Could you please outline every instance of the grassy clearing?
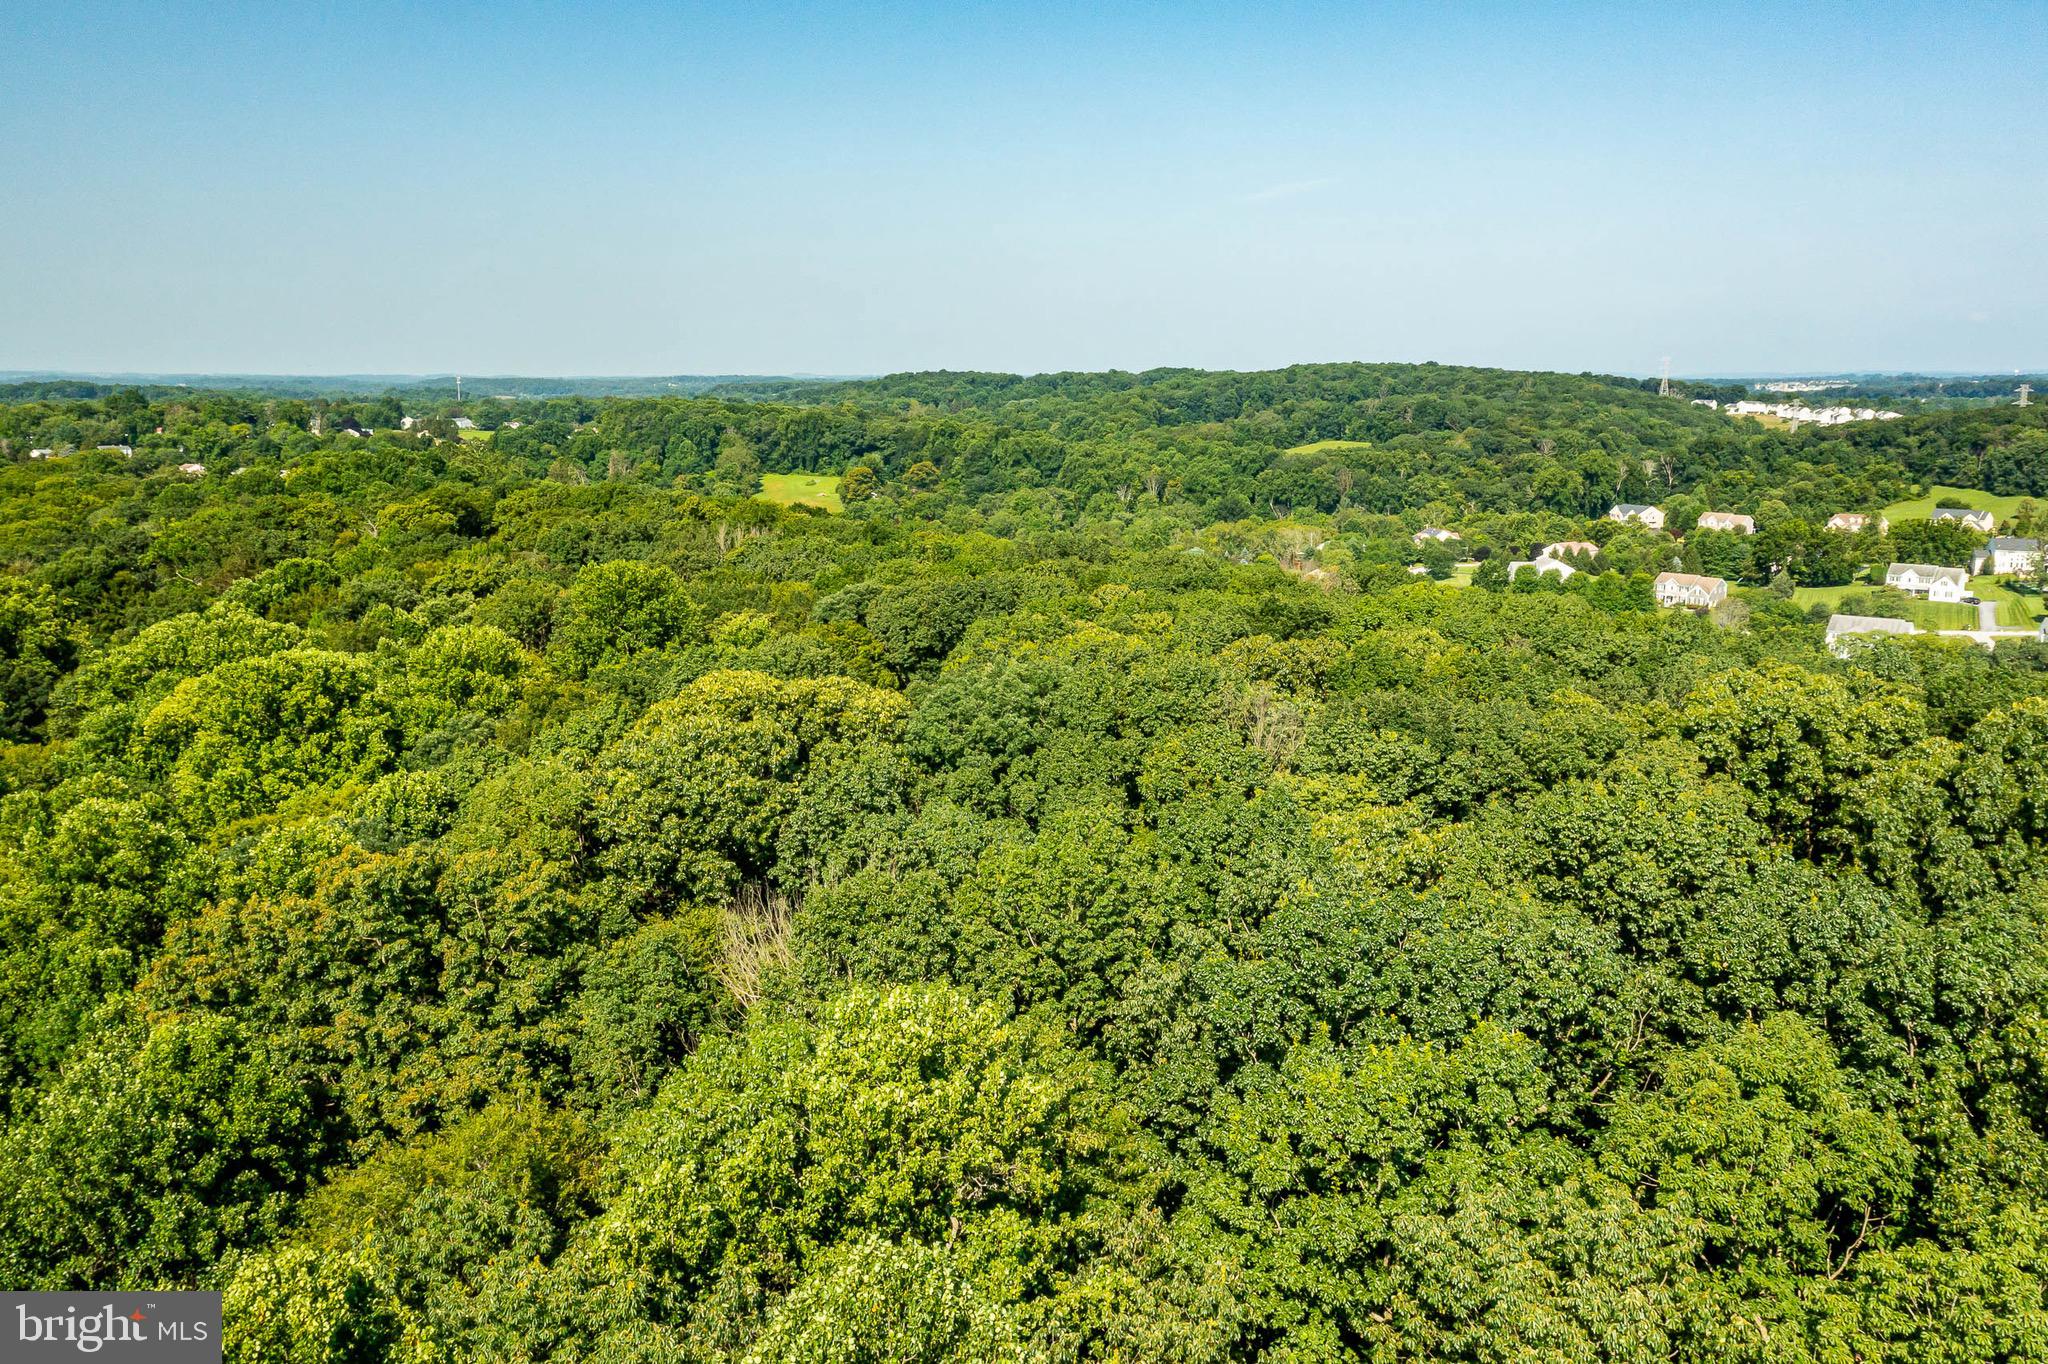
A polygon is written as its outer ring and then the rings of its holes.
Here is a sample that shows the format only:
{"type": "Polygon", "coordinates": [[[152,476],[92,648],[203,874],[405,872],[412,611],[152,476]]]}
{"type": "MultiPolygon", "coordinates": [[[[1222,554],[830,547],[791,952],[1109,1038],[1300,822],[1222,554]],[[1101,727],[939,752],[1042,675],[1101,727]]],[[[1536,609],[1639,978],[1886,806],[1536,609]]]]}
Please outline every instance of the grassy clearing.
{"type": "Polygon", "coordinates": [[[1343,449],[1364,449],[1371,448],[1371,442],[1329,439],[1289,448],[1285,453],[1294,454],[1311,454],[1343,449]]]}
{"type": "Polygon", "coordinates": [[[1970,585],[1971,591],[1982,600],[1997,604],[1997,623],[2001,628],[2032,629],[2037,625],[2041,614],[2041,598],[2035,594],[2017,592],[2008,582],[1989,575],[1972,578],[1970,585]]]}
{"type": "Polygon", "coordinates": [[[1999,496],[1976,490],[1952,487],[1947,485],[1936,485],[1921,497],[1895,503],[1883,509],[1883,515],[1894,523],[1904,519],[1925,519],[1931,515],[1938,499],[1951,498],[1965,502],[1972,508],[1990,510],[1998,520],[2003,521],[2014,516],[2023,497],[2015,495],[1999,496]]]}
{"type": "Polygon", "coordinates": [[[783,505],[810,505],[836,514],[844,509],[837,488],[839,476],[830,474],[791,473],[780,474],[763,474],[760,498],[783,505]]]}
{"type": "Polygon", "coordinates": [[[477,429],[458,429],[457,434],[460,439],[466,442],[482,442],[490,440],[494,432],[479,428],[477,429]]]}
{"type": "Polygon", "coordinates": [[[1836,586],[1802,586],[1793,588],[1793,601],[1802,606],[1824,605],[1832,612],[1838,610],[1843,596],[1853,593],[1869,593],[1877,590],[1864,583],[1852,583],[1836,586]]]}

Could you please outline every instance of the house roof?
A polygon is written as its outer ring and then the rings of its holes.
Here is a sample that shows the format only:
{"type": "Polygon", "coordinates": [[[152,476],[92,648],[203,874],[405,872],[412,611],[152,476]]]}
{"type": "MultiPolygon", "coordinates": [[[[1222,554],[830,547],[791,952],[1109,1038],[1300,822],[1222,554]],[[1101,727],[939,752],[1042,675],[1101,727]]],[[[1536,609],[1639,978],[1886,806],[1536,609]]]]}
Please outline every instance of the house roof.
{"type": "Polygon", "coordinates": [[[1887,568],[1887,581],[1910,574],[1922,578],[1938,578],[1962,583],[1967,581],[1968,574],[1964,568],[1914,563],[1894,563],[1887,568]]]}
{"type": "Polygon", "coordinates": [[[1656,506],[1649,504],[1627,504],[1616,504],[1612,510],[1626,514],[1633,514],[1648,511],[1657,510],[1656,506]]]}
{"type": "Polygon", "coordinates": [[[1848,633],[1878,632],[1900,634],[1913,634],[1919,632],[1918,627],[1909,621],[1893,618],[1843,614],[1838,613],[1830,616],[1827,626],[1827,632],[1830,636],[1848,633]]]}
{"type": "Polygon", "coordinates": [[[1990,518],[1990,511],[1971,508],[1935,508],[1928,517],[1931,521],[1990,518]]]}
{"type": "Polygon", "coordinates": [[[2030,537],[1994,536],[1987,543],[1985,548],[1992,551],[2025,552],[2037,551],[2040,547],[2039,539],[2030,537]]]}
{"type": "Polygon", "coordinates": [[[1658,574],[1655,580],[1657,584],[1674,584],[1699,587],[1705,589],[1726,588],[1725,580],[1717,577],[1676,572],[1666,572],[1658,574]]]}

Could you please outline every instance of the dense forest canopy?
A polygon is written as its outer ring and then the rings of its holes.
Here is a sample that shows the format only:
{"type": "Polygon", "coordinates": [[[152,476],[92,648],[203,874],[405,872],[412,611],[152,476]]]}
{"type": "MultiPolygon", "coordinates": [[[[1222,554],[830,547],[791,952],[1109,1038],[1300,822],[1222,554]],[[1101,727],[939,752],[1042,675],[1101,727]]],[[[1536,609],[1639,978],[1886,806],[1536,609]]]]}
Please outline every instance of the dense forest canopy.
{"type": "Polygon", "coordinates": [[[227,1356],[238,1361],[1181,1360],[1998,1360],[2048,1357],[2048,644],[1885,637],[1834,656],[1792,585],[1846,585],[1872,561],[1970,553],[1982,536],[1918,516],[1846,536],[1824,523],[1951,487],[2015,500],[2002,528],[2026,531],[2048,486],[2044,409],[1980,406],[1817,430],[1767,429],[1624,380],[1432,366],[1326,365],[1259,374],[921,375],[669,397],[443,398],[124,390],[0,403],[0,1282],[19,1287],[213,1286],[226,1293],[227,1356]],[[1680,567],[1750,583],[1713,615],[1655,610],[1649,575],[1680,567]],[[1593,545],[1572,581],[1509,579],[1498,565],[1560,540],[1593,545]],[[1603,519],[1617,501],[1667,507],[1663,531],[1603,519]],[[1755,536],[1693,529],[1707,509],[1753,515],[1755,536]]]}

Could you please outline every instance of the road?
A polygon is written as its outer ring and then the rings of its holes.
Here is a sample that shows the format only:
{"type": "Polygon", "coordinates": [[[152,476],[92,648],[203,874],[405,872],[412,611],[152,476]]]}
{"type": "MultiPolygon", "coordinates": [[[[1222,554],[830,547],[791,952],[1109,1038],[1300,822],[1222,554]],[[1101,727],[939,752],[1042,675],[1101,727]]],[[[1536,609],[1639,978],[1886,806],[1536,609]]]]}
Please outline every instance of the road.
{"type": "Polygon", "coordinates": [[[1997,607],[1994,602],[1982,601],[1977,605],[1978,621],[1978,630],[1986,632],[1998,629],[1997,614],[1997,607]]]}

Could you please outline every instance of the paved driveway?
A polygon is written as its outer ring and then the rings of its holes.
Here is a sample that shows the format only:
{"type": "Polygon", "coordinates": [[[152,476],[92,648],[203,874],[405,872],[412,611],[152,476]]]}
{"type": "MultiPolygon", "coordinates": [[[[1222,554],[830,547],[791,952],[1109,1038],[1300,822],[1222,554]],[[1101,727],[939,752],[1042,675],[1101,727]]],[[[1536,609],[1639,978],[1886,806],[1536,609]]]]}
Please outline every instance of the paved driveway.
{"type": "Polygon", "coordinates": [[[1977,605],[1978,621],[1978,630],[1983,631],[1991,631],[1997,629],[1997,608],[1995,602],[1983,601],[1977,605]]]}

